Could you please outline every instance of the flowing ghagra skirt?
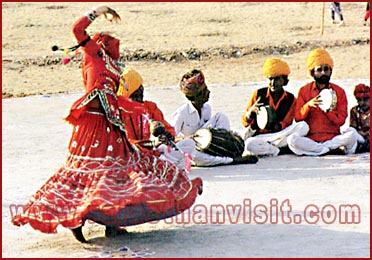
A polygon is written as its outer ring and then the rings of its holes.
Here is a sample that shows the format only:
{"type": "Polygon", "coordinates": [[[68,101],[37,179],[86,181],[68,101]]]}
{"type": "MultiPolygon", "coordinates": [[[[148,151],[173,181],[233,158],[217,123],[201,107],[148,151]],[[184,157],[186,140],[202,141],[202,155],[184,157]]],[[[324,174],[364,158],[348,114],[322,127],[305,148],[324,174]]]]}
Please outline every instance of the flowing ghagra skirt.
{"type": "Polygon", "coordinates": [[[69,150],[65,164],[35,193],[21,211],[12,218],[13,224],[20,226],[28,223],[35,229],[45,233],[56,233],[58,224],[71,229],[84,225],[85,220],[90,219],[98,223],[114,227],[135,225],[176,215],[191,207],[197,196],[202,190],[202,183],[201,178],[189,179],[185,171],[176,167],[170,163],[162,160],[153,154],[140,151],[131,145],[126,138],[125,134],[107,120],[104,114],[97,111],[86,111],[73,126],[73,131],[69,146],[69,150]]]}

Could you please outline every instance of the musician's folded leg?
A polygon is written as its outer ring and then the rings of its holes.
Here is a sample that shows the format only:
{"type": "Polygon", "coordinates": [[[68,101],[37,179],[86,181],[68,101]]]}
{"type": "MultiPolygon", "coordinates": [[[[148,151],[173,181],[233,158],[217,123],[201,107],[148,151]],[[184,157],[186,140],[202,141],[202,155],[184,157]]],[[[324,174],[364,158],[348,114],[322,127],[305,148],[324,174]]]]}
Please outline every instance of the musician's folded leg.
{"type": "Polygon", "coordinates": [[[288,146],[296,155],[301,155],[318,156],[326,154],[330,149],[323,143],[316,142],[310,139],[310,138],[299,136],[295,134],[294,134],[292,135],[291,135],[287,138],[288,146]]]}
{"type": "Polygon", "coordinates": [[[195,150],[195,142],[191,139],[185,139],[176,143],[177,147],[184,153],[193,154],[195,150]]]}
{"type": "Polygon", "coordinates": [[[231,164],[233,161],[233,159],[229,157],[227,157],[213,156],[203,152],[195,151],[194,158],[194,166],[211,166],[224,165],[231,164]]]}
{"type": "Polygon", "coordinates": [[[160,145],[157,149],[161,154],[160,158],[168,161],[174,164],[178,167],[184,169],[186,166],[188,158],[189,160],[188,156],[189,154],[192,158],[195,150],[195,144],[193,140],[191,139],[186,139],[180,141],[176,143],[178,150],[170,149],[169,150],[170,147],[164,144],[160,145]]]}
{"type": "Polygon", "coordinates": [[[280,153],[280,149],[271,144],[264,139],[262,138],[250,137],[252,138],[248,138],[245,142],[245,151],[249,151],[252,155],[261,156],[276,156],[280,153]]]}
{"type": "Polygon", "coordinates": [[[352,131],[348,131],[334,137],[332,139],[325,142],[323,144],[331,150],[336,150],[343,146],[345,151],[344,150],[344,154],[354,154],[357,146],[357,137],[352,131]]]}

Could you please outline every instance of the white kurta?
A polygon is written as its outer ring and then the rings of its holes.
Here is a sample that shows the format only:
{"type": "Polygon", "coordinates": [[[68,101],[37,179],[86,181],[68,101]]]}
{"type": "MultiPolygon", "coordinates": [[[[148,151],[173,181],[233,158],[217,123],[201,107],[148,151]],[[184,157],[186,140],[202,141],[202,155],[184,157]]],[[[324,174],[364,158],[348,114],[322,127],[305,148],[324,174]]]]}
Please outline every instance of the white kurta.
{"type": "MultiPolygon", "coordinates": [[[[176,133],[176,137],[181,137],[193,135],[198,130],[202,128],[222,128],[230,131],[230,125],[229,121],[227,117],[224,113],[219,112],[212,116],[210,104],[204,104],[201,110],[201,117],[191,102],[187,102],[176,110],[172,115],[170,122],[174,128],[176,133]]],[[[224,157],[214,156],[194,150],[193,154],[193,162],[195,166],[210,166],[223,164],[227,164],[232,163],[233,159],[229,157],[224,157]]]]}

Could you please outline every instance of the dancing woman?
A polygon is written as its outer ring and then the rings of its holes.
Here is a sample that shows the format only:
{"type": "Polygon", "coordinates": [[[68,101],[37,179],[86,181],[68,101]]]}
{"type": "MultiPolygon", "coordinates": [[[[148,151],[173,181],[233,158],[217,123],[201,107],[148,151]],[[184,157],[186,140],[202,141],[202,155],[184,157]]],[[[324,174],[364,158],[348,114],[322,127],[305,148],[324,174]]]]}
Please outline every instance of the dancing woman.
{"type": "Polygon", "coordinates": [[[190,207],[195,202],[196,196],[202,192],[202,182],[200,177],[190,181],[183,170],[153,155],[141,152],[129,143],[126,136],[125,127],[120,118],[116,95],[120,74],[117,64],[119,56],[119,40],[107,34],[97,33],[91,39],[85,29],[100,15],[111,21],[119,21],[120,17],[114,10],[106,6],[100,6],[77,20],[73,26],[73,32],[83,52],[82,71],[85,94],[72,105],[70,112],[66,119],[74,127],[68,149],[68,154],[65,164],[35,193],[24,207],[22,213],[15,215],[12,219],[13,224],[20,226],[28,223],[35,229],[45,233],[56,233],[58,225],[71,229],[76,239],[82,242],[86,241],[81,230],[87,218],[106,226],[106,237],[116,233],[123,227],[165,218],[175,215],[190,207]]]}

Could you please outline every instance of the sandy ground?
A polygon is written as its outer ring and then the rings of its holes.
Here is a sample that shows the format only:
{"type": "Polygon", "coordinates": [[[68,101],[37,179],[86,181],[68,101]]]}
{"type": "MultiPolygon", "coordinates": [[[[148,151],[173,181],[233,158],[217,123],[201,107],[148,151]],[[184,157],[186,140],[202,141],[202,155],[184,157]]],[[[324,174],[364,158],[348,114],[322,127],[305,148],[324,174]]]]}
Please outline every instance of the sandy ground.
{"type": "MultiPolygon", "coordinates": [[[[10,223],[11,205],[24,203],[64,161],[71,128],[61,120],[72,103],[83,93],[71,94],[48,95],[3,99],[3,152],[2,249],[3,257],[79,257],[98,256],[105,251],[113,251],[126,246],[133,250],[152,253],[152,257],[346,257],[369,257],[370,239],[370,154],[365,154],[342,156],[300,157],[289,155],[261,159],[254,165],[227,166],[210,168],[193,168],[189,177],[200,176],[204,182],[204,192],[196,201],[189,214],[192,218],[189,223],[177,223],[175,218],[155,224],[146,224],[130,227],[128,236],[109,239],[103,238],[104,230],[102,226],[95,224],[87,224],[83,229],[91,244],[83,245],[76,241],[68,230],[61,227],[56,235],[43,234],[27,226],[19,228],[10,223]],[[291,214],[304,215],[304,209],[313,205],[319,208],[319,220],[310,225],[303,219],[298,223],[284,224],[279,213],[278,223],[271,223],[263,217],[255,216],[254,207],[260,204],[270,209],[271,205],[277,205],[278,211],[286,199],[291,205],[291,214]],[[340,224],[338,219],[345,215],[338,208],[343,205],[357,205],[360,210],[356,223],[340,224]],[[215,222],[217,214],[216,205],[222,207],[226,219],[215,222]],[[321,211],[323,207],[331,212],[329,216],[321,211]],[[240,206],[243,211],[228,211],[240,206]],[[249,213],[252,217],[250,224],[247,218],[249,213]],[[337,217],[334,223],[330,223],[333,217],[337,217]]],[[[253,84],[223,85],[212,85],[211,103],[213,111],[225,111],[231,120],[233,129],[238,132],[242,130],[239,119],[244,103],[253,89],[264,86],[265,82],[258,82],[253,84]],[[231,96],[224,96],[226,86],[231,89],[231,96]],[[223,96],[225,103],[218,102],[223,96]]],[[[148,99],[159,100],[158,105],[165,113],[166,117],[186,100],[175,86],[149,88],[145,95],[148,99]],[[173,95],[172,102],[161,102],[161,96],[173,95]]],[[[346,88],[352,106],[352,86],[356,80],[335,81],[346,88]]],[[[296,91],[305,81],[292,81],[288,88],[296,91]]],[[[369,84],[369,79],[359,81],[369,84]]]]}
{"type": "MultiPolygon", "coordinates": [[[[97,19],[89,28],[88,32],[92,35],[100,31],[112,33],[121,39],[121,52],[129,55],[137,51],[160,53],[180,53],[192,50],[213,52],[214,55],[196,60],[186,60],[178,62],[164,62],[157,60],[124,61],[125,65],[135,67],[144,77],[144,87],[176,85],[184,73],[193,67],[203,69],[208,83],[228,83],[253,82],[264,80],[261,70],[264,59],[275,56],[285,59],[291,68],[290,79],[302,80],[307,77],[305,60],[311,49],[321,46],[327,48],[334,58],[335,66],[333,73],[333,79],[370,78],[370,26],[363,26],[365,2],[341,3],[346,26],[338,27],[330,22],[330,12],[329,3],[324,4],[324,34],[320,35],[322,3],[248,3],[220,3],[114,3],[110,4],[122,17],[122,22],[111,24],[102,18],[97,19]],[[228,52],[239,48],[241,56],[232,59],[228,52]]],[[[72,62],[67,65],[48,63],[54,59],[60,59],[64,57],[61,52],[56,53],[51,51],[51,46],[71,47],[76,44],[71,29],[73,21],[99,3],[57,3],[2,3],[2,93],[4,97],[67,92],[72,93],[82,91],[81,74],[78,62],[72,62]]]]}
{"type": "MultiPolygon", "coordinates": [[[[71,46],[75,43],[71,33],[71,25],[75,19],[98,3],[2,3],[3,24],[2,59],[2,97],[42,94],[20,98],[2,98],[2,257],[68,257],[119,256],[118,249],[126,247],[150,257],[370,257],[370,154],[340,156],[300,157],[289,155],[261,159],[257,164],[208,168],[193,168],[189,177],[200,176],[204,182],[204,191],[186,216],[192,216],[190,223],[179,222],[175,219],[129,227],[127,236],[108,239],[103,237],[103,226],[91,223],[84,226],[84,232],[91,243],[83,246],[73,238],[69,230],[62,228],[54,235],[43,234],[27,226],[19,228],[11,225],[11,205],[23,204],[64,162],[71,130],[62,120],[72,103],[82,95],[81,73],[77,63],[48,65],[44,66],[28,64],[27,59],[46,59],[63,56],[49,51],[51,45],[71,46]],[[358,209],[356,223],[342,224],[342,205],[355,205],[358,209]],[[319,219],[311,224],[304,219],[304,209],[315,206],[319,209],[319,219]],[[265,207],[284,211],[275,223],[275,214],[265,221],[265,215],[254,215],[265,207]],[[297,223],[284,223],[289,209],[302,220],[297,223]],[[221,206],[225,213],[222,223],[215,221],[221,206]]],[[[332,81],[345,88],[350,107],[356,104],[352,94],[354,85],[361,82],[370,85],[370,63],[369,26],[362,26],[365,3],[342,3],[346,27],[337,27],[329,23],[329,8],[326,4],[325,28],[324,35],[319,37],[321,3],[210,3],[112,3],[112,7],[117,9],[123,18],[123,26],[110,25],[99,19],[92,27],[92,32],[103,30],[117,33],[124,41],[123,51],[141,49],[159,51],[182,50],[192,48],[203,50],[228,46],[248,46],[272,51],[228,59],[218,56],[199,61],[167,62],[149,61],[127,62],[143,74],[146,84],[145,97],[158,103],[166,118],[186,100],[178,90],[177,83],[182,74],[192,66],[202,67],[211,90],[210,103],[214,112],[223,111],[228,115],[233,129],[241,133],[240,116],[252,91],[265,85],[261,70],[263,61],[274,54],[286,60],[292,68],[289,85],[285,88],[296,95],[300,86],[307,82],[305,59],[312,46],[327,46],[336,63],[332,81]],[[310,43],[309,45],[286,54],[275,53],[275,45],[292,46],[298,41],[310,43]],[[368,38],[368,44],[347,45],[349,41],[368,38]]]]}

